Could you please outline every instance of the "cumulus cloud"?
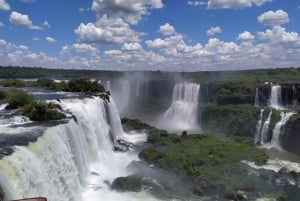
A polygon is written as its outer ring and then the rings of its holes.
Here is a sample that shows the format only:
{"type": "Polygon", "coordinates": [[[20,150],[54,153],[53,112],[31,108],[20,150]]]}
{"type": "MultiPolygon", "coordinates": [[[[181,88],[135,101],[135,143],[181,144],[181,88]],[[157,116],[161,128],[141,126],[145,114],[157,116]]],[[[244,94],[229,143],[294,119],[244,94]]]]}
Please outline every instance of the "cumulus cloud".
{"type": "Polygon", "coordinates": [[[240,9],[244,8],[251,7],[255,4],[256,6],[260,6],[268,2],[272,2],[274,0],[209,0],[207,8],[210,9],[240,9]]]}
{"type": "Polygon", "coordinates": [[[43,24],[44,27],[51,28],[50,24],[46,21],[44,21],[43,24]]]}
{"type": "Polygon", "coordinates": [[[288,13],[282,10],[278,10],[276,11],[268,11],[264,13],[257,18],[260,23],[264,25],[275,26],[276,26],[288,23],[289,22],[289,18],[288,13]]]}
{"type": "Polygon", "coordinates": [[[10,10],[10,5],[4,0],[0,0],[0,10],[10,10]]]}
{"type": "Polygon", "coordinates": [[[74,32],[79,36],[79,41],[83,43],[108,44],[119,44],[127,42],[138,42],[139,40],[139,33],[136,32],[130,28],[129,24],[120,18],[117,19],[109,18],[106,16],[101,17],[96,23],[91,23],[85,24],[81,23],[74,32]]]}
{"type": "Polygon", "coordinates": [[[90,53],[94,55],[99,54],[99,50],[91,45],[89,44],[80,44],[76,43],[72,45],[74,46],[73,47],[75,51],[80,52],[86,52],[90,53]]]}
{"type": "Polygon", "coordinates": [[[34,25],[33,24],[31,20],[30,20],[28,15],[25,15],[18,12],[13,11],[11,14],[9,19],[10,23],[11,23],[18,27],[26,28],[36,30],[41,30],[42,28],[38,26],[34,25]]]}
{"type": "Polygon", "coordinates": [[[53,38],[48,36],[48,37],[45,38],[47,42],[52,43],[56,43],[56,40],[53,38]]]}
{"type": "Polygon", "coordinates": [[[245,31],[244,32],[239,34],[237,38],[237,40],[246,41],[253,41],[255,38],[255,36],[250,33],[251,32],[245,31]]]}
{"type": "Polygon", "coordinates": [[[211,36],[222,33],[224,31],[218,26],[216,27],[210,27],[209,31],[208,29],[207,32],[206,31],[207,35],[211,36]]]}
{"type": "Polygon", "coordinates": [[[4,27],[4,25],[1,21],[0,23],[0,28],[3,27],[4,27]]]}
{"type": "Polygon", "coordinates": [[[162,34],[166,36],[171,35],[175,33],[175,28],[171,25],[168,23],[165,24],[161,26],[160,27],[158,31],[159,32],[162,34]]]}
{"type": "Polygon", "coordinates": [[[148,10],[152,8],[157,9],[162,8],[163,6],[162,0],[130,0],[132,1],[124,0],[93,0],[92,6],[92,10],[96,12],[100,17],[104,15],[105,14],[109,16],[110,17],[123,18],[123,19],[131,24],[137,24],[141,19],[143,15],[147,15],[149,14],[148,10]]]}

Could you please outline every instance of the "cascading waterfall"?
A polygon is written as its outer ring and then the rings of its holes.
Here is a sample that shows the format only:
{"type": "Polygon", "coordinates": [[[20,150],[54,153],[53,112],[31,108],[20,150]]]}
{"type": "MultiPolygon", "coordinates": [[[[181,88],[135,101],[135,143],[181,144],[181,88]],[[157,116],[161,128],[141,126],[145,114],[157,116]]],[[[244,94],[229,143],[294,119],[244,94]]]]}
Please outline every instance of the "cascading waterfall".
{"type": "Polygon", "coordinates": [[[128,105],[130,101],[130,94],[131,96],[130,89],[130,82],[127,80],[120,80],[114,84],[113,85],[111,90],[112,94],[111,92],[113,98],[116,102],[117,107],[119,112],[122,113],[124,110],[128,105]]]}
{"type": "Polygon", "coordinates": [[[109,92],[111,89],[110,82],[112,81],[109,80],[107,81],[106,82],[106,88],[109,92]]]}
{"type": "Polygon", "coordinates": [[[271,110],[266,120],[263,125],[261,132],[260,143],[263,144],[266,142],[267,142],[269,127],[271,119],[272,114],[272,110],[271,110]]]}
{"type": "Polygon", "coordinates": [[[271,88],[271,93],[269,99],[269,107],[271,107],[277,109],[283,109],[282,104],[281,87],[280,85],[272,85],[271,88]]]}
{"type": "Polygon", "coordinates": [[[140,80],[137,81],[136,90],[136,97],[139,97],[140,95],[140,80]]]}
{"type": "Polygon", "coordinates": [[[280,149],[281,147],[280,137],[281,133],[283,127],[292,115],[296,113],[292,112],[286,112],[282,111],[280,115],[281,117],[280,121],[276,123],[276,124],[273,130],[273,133],[271,141],[271,146],[280,149]]]}
{"type": "Polygon", "coordinates": [[[255,107],[259,107],[260,106],[259,99],[259,90],[260,89],[256,88],[255,93],[255,104],[254,105],[255,107]]]}
{"type": "MultiPolygon", "coordinates": [[[[65,111],[69,111],[76,116],[76,121],[72,119],[67,123],[47,128],[43,134],[36,141],[31,143],[27,146],[15,146],[14,151],[11,155],[3,157],[0,161],[0,178],[1,186],[4,190],[6,200],[30,197],[41,196],[47,197],[50,201],[78,201],[109,200],[113,201],[122,200],[153,200],[147,193],[123,193],[121,194],[111,190],[107,182],[111,183],[115,177],[128,175],[127,165],[134,160],[138,160],[137,155],[129,152],[122,153],[113,151],[114,144],[109,135],[114,135],[114,139],[120,137],[130,140],[133,136],[128,136],[123,133],[118,114],[112,99],[110,103],[105,103],[101,98],[91,98],[82,100],[77,99],[63,100],[59,103],[65,111]]],[[[141,140],[145,140],[147,136],[143,135],[141,140]]]]}
{"type": "Polygon", "coordinates": [[[261,109],[260,112],[260,114],[258,122],[256,127],[255,142],[255,143],[259,143],[261,141],[260,138],[261,140],[262,125],[263,117],[264,109],[261,109]]]}
{"type": "Polygon", "coordinates": [[[172,103],[170,107],[163,115],[160,126],[167,129],[182,130],[189,130],[198,128],[197,121],[198,102],[200,86],[199,84],[191,83],[183,83],[179,84],[176,84],[173,91],[172,103]]]}

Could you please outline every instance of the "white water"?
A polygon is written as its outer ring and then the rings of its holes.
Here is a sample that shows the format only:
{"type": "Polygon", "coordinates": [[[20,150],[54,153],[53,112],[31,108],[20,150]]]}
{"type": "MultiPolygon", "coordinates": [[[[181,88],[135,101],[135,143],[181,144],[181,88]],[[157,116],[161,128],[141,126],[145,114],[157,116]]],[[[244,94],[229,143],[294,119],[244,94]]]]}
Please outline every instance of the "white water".
{"type": "Polygon", "coordinates": [[[255,142],[256,143],[260,142],[261,140],[262,123],[263,116],[264,110],[265,109],[261,109],[260,112],[259,120],[256,126],[255,142]]]}
{"type": "Polygon", "coordinates": [[[130,82],[127,80],[119,80],[118,82],[111,87],[111,94],[113,98],[114,99],[117,106],[119,112],[122,113],[124,110],[128,105],[130,101],[130,82]]]}
{"type": "Polygon", "coordinates": [[[14,153],[1,159],[0,162],[0,179],[1,185],[6,193],[6,200],[39,196],[43,196],[47,197],[49,201],[94,201],[98,200],[109,201],[128,200],[132,201],[137,200],[154,200],[151,196],[144,192],[138,193],[119,193],[112,191],[106,182],[111,183],[117,176],[125,176],[131,173],[126,168],[129,163],[134,160],[138,160],[136,153],[132,152],[121,153],[113,152],[113,144],[110,135],[114,135],[114,138],[119,137],[137,142],[144,141],[147,137],[143,134],[136,134],[135,136],[123,134],[121,126],[117,120],[119,116],[112,101],[107,106],[102,99],[98,98],[92,99],[76,100],[64,100],[60,103],[63,108],[72,112],[77,117],[77,122],[71,119],[68,123],[48,128],[37,141],[26,146],[16,146],[14,153]]]}
{"type": "Polygon", "coordinates": [[[255,97],[255,105],[254,103],[255,107],[259,107],[260,105],[259,101],[259,97],[258,93],[259,95],[259,90],[260,89],[256,88],[255,97]]]}
{"type": "Polygon", "coordinates": [[[136,90],[136,97],[139,97],[140,95],[140,80],[137,81],[136,90]]]}
{"type": "Polygon", "coordinates": [[[261,137],[260,141],[262,145],[263,144],[267,141],[267,137],[269,137],[267,135],[269,130],[269,126],[271,119],[272,114],[272,110],[271,110],[266,120],[263,125],[261,132],[261,137]]]}
{"type": "Polygon", "coordinates": [[[283,109],[282,104],[281,90],[281,86],[279,85],[272,85],[271,88],[271,94],[269,98],[269,107],[270,107],[274,108],[278,110],[283,109]]]}
{"type": "Polygon", "coordinates": [[[197,114],[198,100],[200,88],[200,84],[190,83],[184,83],[180,84],[176,84],[173,91],[172,103],[168,110],[164,113],[161,122],[161,127],[168,129],[179,130],[187,130],[198,129],[197,120],[197,114]]]}
{"type": "Polygon", "coordinates": [[[277,149],[281,149],[281,146],[280,135],[283,127],[292,115],[296,113],[292,112],[286,112],[282,111],[280,115],[281,117],[280,121],[276,123],[275,128],[274,126],[273,133],[271,142],[271,146],[273,147],[276,147],[277,149]]]}

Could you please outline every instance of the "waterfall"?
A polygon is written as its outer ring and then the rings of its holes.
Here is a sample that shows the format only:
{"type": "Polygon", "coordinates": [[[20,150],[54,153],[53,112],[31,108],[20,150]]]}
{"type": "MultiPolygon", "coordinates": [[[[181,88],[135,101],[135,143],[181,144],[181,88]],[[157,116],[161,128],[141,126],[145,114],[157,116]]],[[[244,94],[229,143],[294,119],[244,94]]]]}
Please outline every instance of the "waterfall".
{"type": "Polygon", "coordinates": [[[140,95],[140,80],[137,81],[136,90],[136,97],[139,97],[140,95]]]}
{"type": "Polygon", "coordinates": [[[259,99],[259,90],[260,89],[256,88],[255,93],[255,105],[254,103],[255,107],[259,107],[260,106],[259,99]]]}
{"type": "Polygon", "coordinates": [[[266,142],[267,142],[268,138],[269,125],[271,120],[272,112],[272,110],[271,110],[265,122],[264,123],[262,128],[261,133],[260,143],[263,144],[266,142]]]}
{"type": "Polygon", "coordinates": [[[161,127],[168,129],[180,130],[184,130],[197,129],[198,102],[200,86],[199,84],[191,83],[183,83],[179,84],[176,84],[173,91],[172,103],[168,110],[164,113],[161,122],[161,127]]]}
{"type": "Polygon", "coordinates": [[[271,93],[269,99],[269,107],[271,107],[277,109],[281,109],[283,108],[282,105],[281,87],[280,85],[272,85],[271,88],[271,93]]]}
{"type": "Polygon", "coordinates": [[[119,112],[122,113],[124,110],[129,104],[131,96],[130,89],[130,82],[127,80],[119,80],[119,81],[115,83],[117,84],[113,84],[111,91],[112,96],[115,101],[119,112]]]}
{"type": "MultiPolygon", "coordinates": [[[[58,102],[64,110],[72,112],[76,117],[76,121],[72,119],[67,123],[61,124],[44,129],[45,130],[35,142],[31,142],[28,146],[14,146],[14,152],[10,155],[3,157],[0,161],[0,181],[1,186],[5,192],[5,200],[17,199],[29,197],[43,196],[52,201],[83,201],[104,200],[108,201],[129,200],[148,200],[152,197],[146,193],[119,193],[112,191],[107,183],[111,183],[113,179],[119,176],[125,176],[129,174],[126,168],[129,163],[134,160],[138,160],[137,154],[133,152],[128,152],[122,153],[113,151],[113,144],[110,135],[114,138],[122,137],[128,140],[135,136],[130,136],[123,133],[118,114],[113,102],[107,103],[99,98],[90,98],[81,100],[77,99],[62,100],[58,102]]],[[[142,135],[142,140],[146,140],[146,136],[142,135]]],[[[7,129],[16,129],[8,127],[7,129]]]]}
{"type": "Polygon", "coordinates": [[[271,146],[275,147],[280,149],[281,147],[280,137],[281,133],[283,127],[292,115],[296,113],[292,112],[286,112],[282,111],[280,115],[281,117],[280,121],[276,123],[276,124],[273,130],[273,133],[271,141],[271,146]]]}
{"type": "Polygon", "coordinates": [[[261,109],[260,112],[259,118],[258,122],[256,126],[255,142],[255,143],[259,143],[261,140],[262,123],[264,110],[265,109],[261,109]]]}
{"type": "Polygon", "coordinates": [[[110,91],[111,89],[110,80],[106,81],[106,90],[110,91]]]}

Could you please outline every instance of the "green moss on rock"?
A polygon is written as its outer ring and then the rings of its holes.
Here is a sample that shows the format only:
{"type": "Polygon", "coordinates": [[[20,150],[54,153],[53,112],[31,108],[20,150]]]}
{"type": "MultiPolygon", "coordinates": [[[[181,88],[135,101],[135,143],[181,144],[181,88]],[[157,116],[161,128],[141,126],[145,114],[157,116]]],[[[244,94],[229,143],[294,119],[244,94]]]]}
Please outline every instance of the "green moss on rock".
{"type": "Polygon", "coordinates": [[[120,177],[116,178],[113,182],[112,184],[112,188],[119,191],[127,191],[138,192],[142,190],[142,177],[141,177],[134,175],[130,175],[132,176],[120,177]]]}
{"type": "Polygon", "coordinates": [[[256,126],[259,113],[259,109],[258,109],[251,105],[246,104],[236,105],[223,105],[209,104],[203,107],[202,106],[201,117],[201,124],[204,130],[221,133],[228,135],[241,136],[253,136],[256,130],[256,126]]]}

